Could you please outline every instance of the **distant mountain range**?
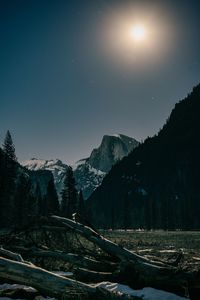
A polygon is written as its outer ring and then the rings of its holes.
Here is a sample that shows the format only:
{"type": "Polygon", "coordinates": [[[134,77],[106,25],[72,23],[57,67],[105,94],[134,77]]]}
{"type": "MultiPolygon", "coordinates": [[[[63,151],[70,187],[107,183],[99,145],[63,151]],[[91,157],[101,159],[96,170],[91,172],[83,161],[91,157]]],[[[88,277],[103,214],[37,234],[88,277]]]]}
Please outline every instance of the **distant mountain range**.
{"type": "Polygon", "coordinates": [[[148,138],[128,155],[112,168],[110,172],[105,176],[103,182],[93,193],[86,202],[88,210],[88,215],[91,216],[91,220],[97,227],[112,228],[136,228],[193,229],[200,229],[200,196],[199,181],[200,157],[200,84],[193,89],[193,90],[185,99],[176,104],[165,124],[158,134],[151,138],[148,138]]]}
{"type": "MultiPolygon", "coordinates": [[[[42,170],[43,171],[50,171],[53,175],[54,181],[58,196],[59,200],[61,200],[61,195],[60,195],[63,185],[63,183],[65,175],[65,171],[68,166],[58,159],[52,160],[48,160],[32,158],[32,159],[22,162],[22,165],[26,168],[31,171],[37,171],[37,173],[36,174],[40,174],[42,170]]],[[[30,173],[33,174],[32,176],[34,176],[34,172],[30,173]]],[[[40,187],[44,185],[40,184],[40,187]]],[[[37,175],[34,177],[37,178],[37,175]]]]}
{"type": "MultiPolygon", "coordinates": [[[[120,134],[118,135],[105,135],[102,140],[101,144],[98,148],[93,150],[89,158],[79,160],[73,167],[74,173],[75,178],[78,190],[82,190],[84,198],[87,199],[92,193],[101,183],[106,174],[109,172],[113,165],[123,158],[123,157],[128,155],[133,149],[139,145],[139,142],[133,138],[120,134]]],[[[55,160],[45,160],[33,158],[23,162],[22,165],[31,171],[45,171],[43,170],[51,171],[53,175],[56,188],[59,198],[61,201],[60,192],[62,190],[66,167],[67,169],[68,165],[57,159],[55,160]]]]}

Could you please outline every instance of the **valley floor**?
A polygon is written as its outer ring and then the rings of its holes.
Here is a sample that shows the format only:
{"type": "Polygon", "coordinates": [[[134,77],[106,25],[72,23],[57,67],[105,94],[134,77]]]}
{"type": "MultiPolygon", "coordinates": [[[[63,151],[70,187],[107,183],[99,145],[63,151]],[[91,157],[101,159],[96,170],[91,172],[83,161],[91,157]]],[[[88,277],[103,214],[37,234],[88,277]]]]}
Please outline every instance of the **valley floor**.
{"type": "Polygon", "coordinates": [[[138,253],[138,254],[149,257],[154,256],[159,257],[162,259],[173,259],[179,252],[183,252],[183,257],[181,262],[184,267],[189,268],[195,268],[195,269],[200,267],[200,231],[166,231],[160,230],[154,231],[132,230],[111,230],[109,231],[107,230],[103,232],[104,236],[112,241],[117,243],[120,245],[138,253]]]}
{"type": "MultiPolygon", "coordinates": [[[[151,259],[156,257],[169,262],[175,259],[179,253],[183,254],[180,263],[183,269],[194,270],[200,270],[200,231],[164,231],[160,230],[156,231],[130,230],[102,230],[103,236],[108,239],[141,255],[151,259]]],[[[121,293],[137,296],[145,300],[176,300],[187,299],[173,294],[147,287],[140,290],[134,290],[122,284],[109,282],[103,282],[98,284],[111,291],[117,291],[121,293]]],[[[3,291],[8,290],[17,289],[23,287],[18,285],[11,285],[0,283],[0,295],[1,295],[3,291]]],[[[31,299],[40,300],[49,299],[51,298],[44,298],[38,295],[34,298],[31,299]]],[[[10,300],[10,298],[0,296],[0,299],[3,300],[10,300]]],[[[20,297],[16,299],[25,299],[20,297]]],[[[59,274],[63,276],[67,274],[59,274]]]]}

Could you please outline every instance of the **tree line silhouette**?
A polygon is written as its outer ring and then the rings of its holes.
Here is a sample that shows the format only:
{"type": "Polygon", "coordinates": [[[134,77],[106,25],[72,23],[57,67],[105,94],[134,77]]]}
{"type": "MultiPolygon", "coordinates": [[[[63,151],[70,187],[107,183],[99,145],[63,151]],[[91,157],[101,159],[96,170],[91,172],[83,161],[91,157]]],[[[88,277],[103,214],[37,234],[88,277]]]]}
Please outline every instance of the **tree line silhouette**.
{"type": "MultiPolygon", "coordinates": [[[[24,227],[38,217],[55,214],[71,218],[73,213],[77,212],[83,214],[84,212],[84,200],[81,191],[77,192],[73,175],[72,167],[67,167],[64,182],[63,189],[61,193],[62,197],[61,203],[59,203],[52,173],[46,184],[46,189],[45,193],[41,193],[41,188],[36,179],[39,173],[35,171],[34,179],[31,179],[30,172],[21,166],[17,161],[15,151],[15,147],[10,132],[7,131],[3,145],[0,149],[0,228],[11,227],[15,227],[17,228],[24,227]]],[[[39,175],[43,177],[45,172],[48,173],[51,171],[42,171],[43,173],[39,175]]]]}

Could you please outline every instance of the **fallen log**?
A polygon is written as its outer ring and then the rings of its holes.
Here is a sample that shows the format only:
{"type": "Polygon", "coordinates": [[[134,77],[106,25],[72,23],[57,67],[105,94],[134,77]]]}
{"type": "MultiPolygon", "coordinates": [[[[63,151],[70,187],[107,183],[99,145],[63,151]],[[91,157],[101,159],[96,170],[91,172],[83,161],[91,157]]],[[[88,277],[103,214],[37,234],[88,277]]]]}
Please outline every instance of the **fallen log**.
{"type": "Polygon", "coordinates": [[[200,288],[200,281],[199,274],[194,274],[191,272],[186,272],[175,267],[164,263],[152,261],[147,259],[116,244],[110,241],[90,228],[81,224],[66,218],[55,216],[51,216],[51,219],[55,221],[56,223],[72,229],[90,241],[94,243],[100,248],[112,256],[117,257],[120,261],[120,273],[119,280],[123,283],[127,284],[134,288],[139,288],[147,286],[171,292],[177,294],[181,296],[188,296],[188,287],[190,291],[195,284],[195,288],[197,281],[200,288]]]}
{"type": "Polygon", "coordinates": [[[3,256],[11,259],[14,260],[21,262],[25,262],[24,261],[21,255],[17,253],[12,252],[3,248],[4,247],[0,247],[0,255],[1,255],[3,256]]]}
{"type": "Polygon", "coordinates": [[[77,268],[79,269],[75,269],[73,272],[76,280],[87,283],[96,283],[106,281],[117,282],[118,280],[117,273],[116,275],[112,273],[104,272],[98,272],[85,269],[81,268],[77,268]]]}
{"type": "MultiPolygon", "coordinates": [[[[200,288],[200,274],[198,273],[186,272],[174,266],[170,266],[169,264],[155,261],[143,257],[106,239],[101,235],[90,228],[81,224],[68,219],[56,216],[49,217],[51,221],[47,231],[51,231],[51,224],[72,230],[81,235],[96,245],[108,254],[110,255],[111,260],[118,261],[117,265],[118,273],[115,273],[114,279],[121,283],[127,284],[136,289],[149,286],[154,288],[161,289],[183,296],[187,296],[189,291],[190,295],[194,294],[194,290],[199,292],[200,288]]],[[[77,271],[76,277],[85,282],[84,275],[88,278],[87,281],[94,282],[101,280],[112,280],[113,276],[109,273],[108,265],[104,268],[101,269],[101,262],[85,257],[81,263],[82,258],[73,254],[65,253],[61,251],[55,251],[44,249],[37,249],[35,246],[32,250],[36,251],[35,254],[37,256],[60,258],[62,257],[64,261],[69,262],[80,267],[77,271]]],[[[74,294],[77,294],[73,286],[67,286],[68,291],[74,290],[74,294]]],[[[96,291],[95,298],[99,295],[96,291]]],[[[32,252],[28,255],[35,255],[32,252]]],[[[24,253],[20,250],[19,248],[19,253],[24,253]]],[[[86,300],[88,296],[83,296],[86,300]]],[[[32,279],[32,270],[30,275],[32,279]]],[[[196,298],[192,296],[191,300],[196,298]]],[[[73,299],[72,296],[68,299],[73,299]]],[[[24,284],[24,281],[20,282],[24,284]]]]}
{"type": "MultiPolygon", "coordinates": [[[[87,226],[82,225],[82,224],[69,219],[57,216],[51,216],[51,219],[60,224],[64,225],[65,227],[73,229],[76,233],[78,233],[84,237],[98,246],[107,253],[117,258],[121,261],[145,262],[149,263],[151,262],[147,259],[137,254],[132,252],[127,249],[116,244],[105,238],[101,235],[95,232],[94,230],[87,226]]],[[[160,262],[159,261],[158,265],[162,265],[164,266],[165,265],[160,262]]],[[[156,262],[153,263],[156,265],[156,262]]]]}
{"type": "Polygon", "coordinates": [[[5,249],[2,247],[0,247],[0,256],[2,256],[2,257],[10,259],[15,261],[22,262],[26,264],[32,265],[32,266],[34,265],[30,262],[28,261],[25,261],[19,253],[16,253],[9,250],[5,249]]]}
{"type": "Polygon", "coordinates": [[[37,296],[39,296],[39,292],[32,288],[26,289],[22,287],[24,286],[19,287],[12,289],[11,287],[9,288],[0,288],[0,298],[5,298],[5,296],[7,300],[7,298],[16,299],[21,299],[32,300],[36,299],[37,296]]]}
{"type": "Polygon", "coordinates": [[[62,277],[37,267],[33,267],[29,265],[0,257],[0,277],[4,279],[12,280],[18,283],[34,287],[43,294],[48,296],[58,298],[56,299],[61,299],[67,292],[72,293],[71,297],[75,294],[79,294],[86,295],[85,299],[88,299],[88,294],[95,294],[95,289],[86,284],[62,277]]]}
{"type": "Polygon", "coordinates": [[[15,247],[15,249],[19,252],[27,255],[27,253],[29,257],[36,256],[34,257],[53,258],[59,260],[84,268],[101,272],[111,272],[116,270],[117,266],[118,265],[114,263],[102,262],[89,258],[80,256],[79,254],[66,253],[62,251],[54,250],[46,250],[33,247],[31,248],[19,247],[15,247]]]}
{"type": "Polygon", "coordinates": [[[45,270],[41,268],[14,261],[0,257],[0,278],[7,280],[11,280],[17,283],[33,287],[41,293],[41,294],[52,297],[62,300],[66,299],[69,300],[91,300],[95,299],[100,300],[136,299],[135,297],[130,298],[126,296],[121,296],[101,288],[97,286],[93,286],[71,279],[60,276],[45,270]]]}

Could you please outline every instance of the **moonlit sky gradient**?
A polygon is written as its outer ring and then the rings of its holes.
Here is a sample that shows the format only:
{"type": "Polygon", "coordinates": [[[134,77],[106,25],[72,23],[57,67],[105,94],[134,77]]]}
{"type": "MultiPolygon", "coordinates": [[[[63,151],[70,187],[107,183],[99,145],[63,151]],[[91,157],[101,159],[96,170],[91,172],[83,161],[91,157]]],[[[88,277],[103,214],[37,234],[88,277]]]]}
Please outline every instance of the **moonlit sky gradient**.
{"type": "Polygon", "coordinates": [[[176,102],[186,96],[193,86],[200,82],[200,17],[200,2],[191,0],[146,1],[112,0],[53,0],[0,0],[0,141],[2,142],[7,128],[11,131],[19,160],[24,160],[32,157],[43,158],[59,158],[70,164],[79,159],[88,156],[93,147],[98,146],[104,134],[123,133],[141,140],[156,133],[162,126],[176,102]],[[133,25],[139,22],[147,28],[147,40],[137,45],[127,36],[133,25]]]}

